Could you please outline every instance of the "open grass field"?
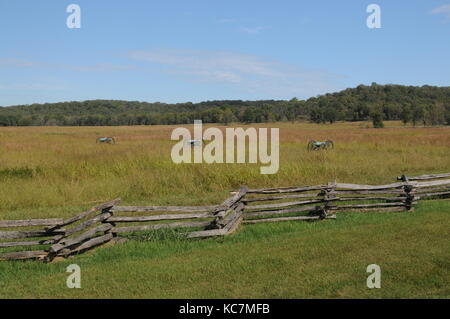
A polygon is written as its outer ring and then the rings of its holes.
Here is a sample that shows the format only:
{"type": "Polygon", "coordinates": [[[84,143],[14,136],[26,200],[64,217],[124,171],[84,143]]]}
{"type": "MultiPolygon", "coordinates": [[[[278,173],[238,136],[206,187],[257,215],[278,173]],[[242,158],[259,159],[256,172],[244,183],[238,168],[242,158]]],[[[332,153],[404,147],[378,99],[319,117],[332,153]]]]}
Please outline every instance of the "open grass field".
{"type": "MultiPolygon", "coordinates": [[[[317,223],[288,222],[273,224],[244,226],[233,236],[221,239],[188,241],[171,238],[170,234],[162,233],[164,240],[156,238],[141,242],[132,241],[113,247],[105,247],[60,263],[46,264],[35,262],[0,262],[0,297],[55,297],[218,298],[271,297],[275,298],[318,297],[341,298],[368,298],[450,297],[450,201],[428,201],[421,203],[414,213],[341,213],[336,220],[317,223]],[[82,267],[82,289],[67,289],[65,267],[76,262],[82,267]],[[382,288],[369,290],[366,286],[366,266],[374,262],[382,267],[382,288]]],[[[363,184],[392,183],[397,175],[450,172],[450,128],[406,128],[397,122],[388,122],[385,129],[371,129],[369,123],[339,123],[332,125],[319,125],[302,123],[273,123],[256,127],[280,127],[280,171],[274,175],[260,175],[259,164],[173,164],[170,157],[170,151],[175,142],[170,140],[172,126],[100,127],[44,127],[0,128],[0,213],[2,219],[68,217],[96,204],[120,197],[123,205],[200,205],[217,204],[227,197],[231,190],[247,184],[250,188],[319,184],[333,180],[363,184]],[[333,139],[336,149],[326,152],[307,152],[306,145],[309,139],[322,140],[333,139]],[[94,143],[98,136],[113,136],[117,138],[117,145],[103,145],[94,143]]]]}
{"type": "Polygon", "coordinates": [[[260,175],[260,164],[173,164],[170,155],[171,149],[175,142],[170,140],[173,126],[97,127],[24,127],[0,128],[0,212],[5,218],[44,217],[61,217],[73,214],[71,207],[89,207],[97,203],[120,197],[124,204],[191,205],[216,204],[228,196],[228,192],[243,185],[251,187],[313,185],[334,180],[364,184],[390,183],[395,181],[395,177],[404,173],[411,175],[416,174],[450,171],[450,128],[403,128],[399,122],[390,122],[385,129],[371,129],[369,123],[342,123],[328,125],[272,123],[266,127],[280,127],[280,170],[275,175],[260,175]],[[307,152],[306,145],[309,139],[321,140],[330,139],[335,140],[335,150],[328,152],[307,152]],[[97,136],[115,136],[118,140],[116,145],[95,144],[97,136]]]}

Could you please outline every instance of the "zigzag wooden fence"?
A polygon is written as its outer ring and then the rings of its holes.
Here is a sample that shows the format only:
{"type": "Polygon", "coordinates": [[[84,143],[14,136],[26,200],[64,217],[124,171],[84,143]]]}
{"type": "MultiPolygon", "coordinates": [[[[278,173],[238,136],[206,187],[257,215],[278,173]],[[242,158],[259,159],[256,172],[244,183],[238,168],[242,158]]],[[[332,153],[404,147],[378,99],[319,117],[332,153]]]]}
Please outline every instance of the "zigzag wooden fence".
{"type": "Polygon", "coordinates": [[[113,239],[112,224],[105,222],[111,216],[111,209],[121,201],[115,200],[110,202],[100,205],[68,219],[41,219],[19,220],[10,220],[0,221],[0,228],[6,228],[6,231],[0,231],[0,247],[10,250],[18,247],[20,251],[8,252],[0,255],[0,260],[31,259],[38,259],[51,260],[57,256],[67,257],[72,254],[79,253],[109,241],[113,239]],[[44,247],[46,248],[39,250],[24,250],[24,248],[31,247],[44,247]],[[11,228],[17,229],[11,232],[11,228]]]}
{"type": "Polygon", "coordinates": [[[416,194],[422,199],[429,199],[446,197],[450,197],[450,172],[445,174],[423,175],[420,176],[410,177],[403,175],[396,179],[401,180],[407,182],[417,183],[418,187],[416,194]]]}
{"type": "Polygon", "coordinates": [[[57,219],[0,220],[0,250],[4,251],[0,256],[0,260],[14,260],[37,259],[48,261],[81,253],[103,244],[115,241],[121,234],[167,228],[179,229],[180,233],[188,238],[202,238],[228,235],[234,232],[241,223],[249,224],[268,222],[303,220],[310,221],[328,219],[335,219],[338,212],[345,211],[370,212],[381,212],[412,211],[418,200],[425,199],[450,198],[450,174],[445,174],[410,177],[404,176],[398,177],[399,182],[386,185],[368,185],[346,184],[335,182],[317,186],[250,189],[244,186],[219,205],[211,206],[119,206],[120,199],[102,204],[68,219],[57,219]]]}

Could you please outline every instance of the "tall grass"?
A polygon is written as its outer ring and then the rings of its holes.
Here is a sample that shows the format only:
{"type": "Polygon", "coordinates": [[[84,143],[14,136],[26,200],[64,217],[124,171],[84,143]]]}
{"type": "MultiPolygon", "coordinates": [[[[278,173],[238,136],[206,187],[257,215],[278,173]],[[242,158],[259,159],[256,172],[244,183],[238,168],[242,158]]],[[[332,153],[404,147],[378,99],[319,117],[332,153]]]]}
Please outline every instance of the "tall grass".
{"type": "Polygon", "coordinates": [[[51,215],[74,214],[70,207],[89,207],[96,203],[118,197],[128,204],[145,204],[198,205],[218,203],[228,195],[228,191],[245,184],[251,187],[302,185],[322,183],[334,180],[361,183],[380,183],[391,182],[401,173],[414,174],[450,171],[450,128],[404,128],[398,123],[392,122],[384,129],[367,129],[368,123],[341,123],[330,125],[271,123],[257,127],[280,127],[280,171],[274,175],[260,175],[260,164],[174,164],[170,156],[171,148],[175,142],[170,140],[172,126],[100,127],[48,127],[0,128],[0,213],[14,218],[51,215]],[[330,139],[335,141],[336,148],[332,151],[322,152],[307,152],[306,145],[309,139],[321,140],[330,139]],[[118,141],[116,145],[95,144],[98,136],[116,136],[118,141]]]}

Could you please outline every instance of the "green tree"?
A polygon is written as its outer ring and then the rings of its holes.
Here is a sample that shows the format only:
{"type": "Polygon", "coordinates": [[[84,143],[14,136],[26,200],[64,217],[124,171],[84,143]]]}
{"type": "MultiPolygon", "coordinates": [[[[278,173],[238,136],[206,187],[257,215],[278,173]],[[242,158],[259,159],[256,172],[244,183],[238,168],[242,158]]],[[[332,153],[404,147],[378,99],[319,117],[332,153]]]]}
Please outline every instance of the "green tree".
{"type": "Polygon", "coordinates": [[[383,118],[383,113],[379,111],[373,111],[371,114],[372,121],[374,129],[375,128],[382,128],[384,127],[383,118]]]}
{"type": "Polygon", "coordinates": [[[227,108],[222,112],[221,121],[222,123],[227,126],[231,123],[237,121],[237,119],[233,112],[228,108],[227,108]]]}

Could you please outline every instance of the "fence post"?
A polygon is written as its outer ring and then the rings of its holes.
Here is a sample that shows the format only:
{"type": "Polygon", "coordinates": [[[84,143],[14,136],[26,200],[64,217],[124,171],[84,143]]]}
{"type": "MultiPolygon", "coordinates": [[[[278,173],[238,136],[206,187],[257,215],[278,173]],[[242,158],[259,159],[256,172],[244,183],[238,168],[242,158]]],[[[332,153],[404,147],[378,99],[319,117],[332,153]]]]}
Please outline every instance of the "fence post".
{"type": "Polygon", "coordinates": [[[116,232],[113,232],[113,229],[116,225],[116,223],[108,221],[109,218],[113,217],[114,213],[113,210],[114,206],[110,206],[112,207],[108,207],[102,210],[102,213],[110,213],[110,215],[112,215],[101,223],[108,224],[109,224],[111,228],[105,231],[104,230],[104,235],[106,235],[109,233],[113,234],[112,235],[112,240],[116,240],[117,239],[116,237],[118,236],[116,232]]]}
{"type": "Polygon", "coordinates": [[[325,216],[326,218],[329,214],[329,211],[332,210],[333,206],[333,205],[330,203],[336,199],[336,192],[335,194],[336,186],[336,181],[332,182],[330,182],[327,184],[327,188],[324,190],[323,195],[325,203],[324,208],[325,216]]]}
{"type": "Polygon", "coordinates": [[[210,227],[210,228],[215,229],[222,229],[230,223],[234,222],[240,218],[242,214],[244,204],[241,201],[248,191],[248,187],[244,186],[239,189],[239,191],[232,196],[228,198],[220,205],[213,211],[215,218],[210,227]]]}
{"type": "Polygon", "coordinates": [[[408,177],[402,174],[401,179],[404,183],[405,183],[403,187],[405,198],[406,196],[405,203],[405,209],[410,212],[414,211],[414,207],[415,193],[415,189],[414,185],[410,182],[408,177]]]}

